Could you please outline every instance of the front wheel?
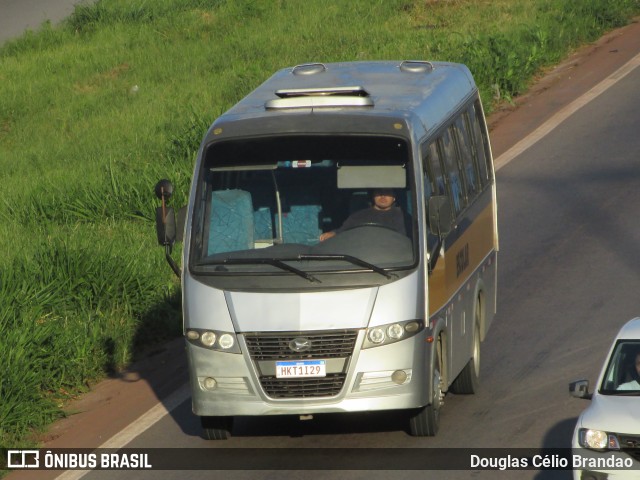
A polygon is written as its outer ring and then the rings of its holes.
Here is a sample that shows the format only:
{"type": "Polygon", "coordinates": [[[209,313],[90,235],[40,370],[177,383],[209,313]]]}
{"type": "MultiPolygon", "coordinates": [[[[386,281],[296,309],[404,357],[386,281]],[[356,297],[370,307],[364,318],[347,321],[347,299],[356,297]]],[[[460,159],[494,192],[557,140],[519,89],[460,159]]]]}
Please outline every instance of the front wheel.
{"type": "Polygon", "coordinates": [[[435,436],[439,429],[439,407],[437,407],[432,404],[421,408],[411,415],[410,420],[410,432],[411,436],[419,437],[426,436],[435,436]]]}
{"type": "Polygon", "coordinates": [[[200,417],[203,430],[203,437],[208,440],[226,440],[228,436],[230,436],[233,424],[233,417],[202,416],[204,417],[200,417]]]}
{"type": "Polygon", "coordinates": [[[411,436],[435,436],[439,430],[440,416],[440,410],[444,402],[444,396],[443,381],[441,373],[442,371],[442,351],[441,342],[439,338],[436,353],[436,363],[433,369],[433,396],[430,404],[415,411],[411,414],[409,426],[411,436]]]}

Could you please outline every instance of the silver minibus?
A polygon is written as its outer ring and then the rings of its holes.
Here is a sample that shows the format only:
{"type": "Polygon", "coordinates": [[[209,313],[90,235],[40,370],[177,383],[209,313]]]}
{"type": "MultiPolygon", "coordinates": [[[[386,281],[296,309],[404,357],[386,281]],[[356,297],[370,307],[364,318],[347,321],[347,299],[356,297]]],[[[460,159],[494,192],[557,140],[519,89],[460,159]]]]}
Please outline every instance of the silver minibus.
{"type": "Polygon", "coordinates": [[[406,412],[407,431],[416,436],[436,435],[446,392],[473,393],[479,388],[480,348],[495,313],[498,239],[494,169],[486,124],[476,84],[464,64],[420,61],[374,61],[300,65],[279,71],[211,124],[198,152],[188,204],[183,215],[175,215],[167,202],[173,186],[164,180],[155,188],[164,205],[158,209],[158,238],[182,284],[184,333],[190,372],[193,412],[201,418],[205,438],[224,439],[232,430],[234,416],[295,415],[303,419],[317,414],[399,410],[406,412]],[[176,239],[184,241],[181,266],[172,260],[169,252],[176,239]]]}

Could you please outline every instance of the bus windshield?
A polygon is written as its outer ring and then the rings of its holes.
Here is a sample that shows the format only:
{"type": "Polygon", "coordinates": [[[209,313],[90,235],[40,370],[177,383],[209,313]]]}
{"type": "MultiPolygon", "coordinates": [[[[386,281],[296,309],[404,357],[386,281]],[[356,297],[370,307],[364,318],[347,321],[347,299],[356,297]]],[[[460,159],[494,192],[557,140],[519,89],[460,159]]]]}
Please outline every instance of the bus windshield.
{"type": "Polygon", "coordinates": [[[305,135],[246,139],[216,142],[207,148],[199,181],[192,225],[192,245],[190,263],[193,271],[210,275],[225,275],[258,273],[266,277],[270,275],[296,275],[303,281],[316,282],[319,274],[346,271],[370,272],[374,276],[389,277],[394,269],[406,268],[415,263],[413,213],[416,209],[408,145],[404,139],[380,136],[321,136],[305,135]]]}

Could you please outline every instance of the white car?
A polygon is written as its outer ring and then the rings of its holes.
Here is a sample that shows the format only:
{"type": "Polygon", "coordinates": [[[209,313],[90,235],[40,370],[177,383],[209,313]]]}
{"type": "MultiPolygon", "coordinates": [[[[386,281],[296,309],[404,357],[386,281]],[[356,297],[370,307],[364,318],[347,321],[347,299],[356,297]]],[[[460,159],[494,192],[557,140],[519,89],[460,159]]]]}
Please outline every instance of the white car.
{"type": "Polygon", "coordinates": [[[589,380],[578,380],[570,384],[570,392],[572,396],[585,399],[591,399],[591,404],[579,417],[573,435],[572,444],[573,480],[603,480],[640,479],[640,318],[633,318],[621,328],[610,349],[609,354],[601,372],[594,393],[589,393],[589,380]]]}

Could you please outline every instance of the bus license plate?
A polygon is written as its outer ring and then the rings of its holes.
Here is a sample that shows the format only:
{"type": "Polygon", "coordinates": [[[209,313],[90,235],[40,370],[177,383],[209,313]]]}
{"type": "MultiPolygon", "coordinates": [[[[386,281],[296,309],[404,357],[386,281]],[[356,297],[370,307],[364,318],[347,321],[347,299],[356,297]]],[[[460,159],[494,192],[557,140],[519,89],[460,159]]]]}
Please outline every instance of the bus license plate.
{"type": "Polygon", "coordinates": [[[276,378],[293,378],[316,377],[326,377],[326,360],[296,360],[294,361],[276,361],[276,378]]]}

